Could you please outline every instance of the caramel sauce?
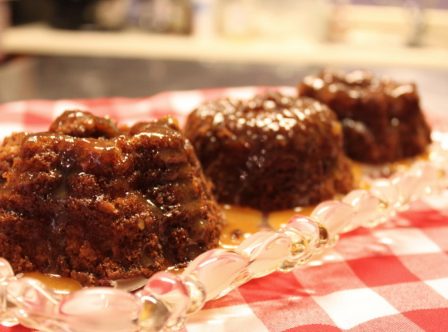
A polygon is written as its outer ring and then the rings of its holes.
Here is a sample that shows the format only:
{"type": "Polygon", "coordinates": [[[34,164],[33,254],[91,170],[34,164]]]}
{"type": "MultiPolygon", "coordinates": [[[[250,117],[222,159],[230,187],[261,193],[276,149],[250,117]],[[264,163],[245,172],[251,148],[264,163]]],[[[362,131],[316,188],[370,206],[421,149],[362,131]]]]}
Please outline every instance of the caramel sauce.
{"type": "Polygon", "coordinates": [[[353,170],[356,181],[357,173],[361,182],[354,182],[358,184],[357,188],[363,188],[364,190],[363,184],[369,183],[373,179],[381,178],[385,178],[389,177],[398,172],[402,172],[408,170],[415,163],[419,161],[427,161],[429,157],[429,153],[425,153],[419,156],[405,159],[400,161],[381,165],[369,165],[353,162],[353,170]]]}
{"type": "Polygon", "coordinates": [[[361,163],[352,162],[352,165],[351,165],[354,182],[354,186],[355,188],[364,189],[368,189],[369,187],[369,182],[367,178],[367,173],[366,175],[364,165],[360,164],[361,163]]]}
{"type": "Polygon", "coordinates": [[[31,278],[39,281],[49,288],[54,290],[56,294],[64,295],[82,288],[81,284],[77,281],[73,279],[69,278],[61,277],[57,275],[49,274],[44,274],[36,272],[31,272],[29,273],[23,273],[23,277],[31,278]]]}
{"type": "Polygon", "coordinates": [[[290,218],[297,214],[308,215],[312,212],[314,206],[306,207],[300,207],[288,210],[277,211],[266,214],[256,210],[237,206],[225,205],[223,208],[225,215],[225,225],[222,231],[220,239],[220,246],[224,248],[233,248],[240,244],[241,242],[252,234],[262,229],[271,229],[276,230],[288,222],[290,218]]]}
{"type": "Polygon", "coordinates": [[[229,248],[234,247],[240,243],[251,234],[255,233],[263,227],[263,216],[262,212],[253,209],[242,207],[226,205],[222,205],[225,219],[225,223],[221,233],[220,242],[220,246],[224,248],[229,248]]]}
{"type": "Polygon", "coordinates": [[[185,268],[187,267],[187,263],[183,263],[169,267],[166,271],[167,271],[176,275],[178,275],[184,272],[185,268]]]}

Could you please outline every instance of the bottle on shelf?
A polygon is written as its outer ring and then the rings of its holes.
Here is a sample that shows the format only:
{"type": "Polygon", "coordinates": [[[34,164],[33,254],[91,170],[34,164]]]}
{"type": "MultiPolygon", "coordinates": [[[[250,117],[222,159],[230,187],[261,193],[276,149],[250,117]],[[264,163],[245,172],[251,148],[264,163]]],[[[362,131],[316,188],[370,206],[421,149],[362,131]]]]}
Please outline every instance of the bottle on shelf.
{"type": "Polygon", "coordinates": [[[128,11],[128,23],[132,26],[142,30],[157,33],[164,33],[187,34],[191,34],[191,2],[188,0],[130,0],[130,5],[128,11]]]}

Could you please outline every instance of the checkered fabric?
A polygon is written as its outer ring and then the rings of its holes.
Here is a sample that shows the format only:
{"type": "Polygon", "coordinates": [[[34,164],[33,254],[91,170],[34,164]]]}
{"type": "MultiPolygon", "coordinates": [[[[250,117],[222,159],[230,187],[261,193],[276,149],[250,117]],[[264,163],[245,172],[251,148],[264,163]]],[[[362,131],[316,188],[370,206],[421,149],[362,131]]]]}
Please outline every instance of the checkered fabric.
{"type": "MultiPolygon", "coordinates": [[[[356,230],[342,236],[334,250],[307,266],[286,274],[276,273],[250,282],[221,299],[208,303],[204,309],[189,320],[186,330],[190,332],[209,331],[434,331],[448,331],[448,193],[435,197],[414,203],[411,209],[378,228],[356,230]]],[[[35,131],[44,130],[52,119],[67,109],[86,109],[100,115],[108,115],[121,122],[129,123],[170,114],[178,118],[183,122],[187,113],[204,100],[224,96],[244,98],[271,88],[259,87],[237,88],[164,93],[148,98],[136,99],[113,98],[109,99],[14,102],[0,106],[0,133],[4,135],[14,131],[35,131]]],[[[294,94],[294,88],[280,87],[284,93],[294,94]]],[[[28,331],[22,328],[8,329],[4,331],[28,331]]]]}

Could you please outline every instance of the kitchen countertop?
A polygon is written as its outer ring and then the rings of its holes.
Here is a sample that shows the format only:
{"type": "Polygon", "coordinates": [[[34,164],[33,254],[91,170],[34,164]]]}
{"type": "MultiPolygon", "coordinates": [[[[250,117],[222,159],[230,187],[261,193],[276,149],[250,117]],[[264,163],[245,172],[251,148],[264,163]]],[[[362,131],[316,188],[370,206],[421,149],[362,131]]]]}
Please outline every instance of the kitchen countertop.
{"type": "MultiPolygon", "coordinates": [[[[133,97],[148,96],[165,90],[185,90],[209,87],[260,85],[295,85],[304,75],[318,71],[322,66],[285,64],[277,65],[269,63],[245,63],[201,61],[193,61],[83,57],[39,56],[35,57],[16,57],[0,66],[0,102],[29,99],[93,98],[114,96],[133,97]]],[[[420,89],[424,106],[436,112],[448,112],[448,102],[446,96],[448,89],[448,70],[382,67],[365,67],[379,73],[388,75],[396,79],[416,81],[420,89]]]]}

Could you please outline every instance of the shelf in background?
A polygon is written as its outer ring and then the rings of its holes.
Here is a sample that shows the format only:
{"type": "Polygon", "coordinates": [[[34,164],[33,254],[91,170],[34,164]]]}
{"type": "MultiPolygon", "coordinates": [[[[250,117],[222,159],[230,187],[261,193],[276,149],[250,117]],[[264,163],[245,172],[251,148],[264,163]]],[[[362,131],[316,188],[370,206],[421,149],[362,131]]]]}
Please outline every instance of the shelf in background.
{"type": "Polygon", "coordinates": [[[375,31],[375,26],[392,28],[396,24],[398,31],[404,27],[405,21],[396,19],[402,14],[399,8],[389,9],[367,8],[363,6],[353,6],[346,13],[347,21],[356,27],[367,28],[371,30],[361,30],[350,43],[315,43],[289,39],[274,41],[254,39],[246,40],[228,40],[220,39],[200,40],[193,37],[151,34],[144,32],[132,30],[116,32],[70,31],[54,30],[42,24],[37,24],[8,28],[0,38],[0,42],[4,52],[15,54],[60,55],[104,57],[214,61],[291,64],[312,65],[391,66],[431,68],[448,68],[448,48],[442,42],[448,39],[448,11],[428,11],[429,23],[427,29],[428,38],[436,36],[442,44],[415,48],[400,46],[399,42],[387,41],[371,43],[369,38],[375,38],[370,32],[375,31]]]}

